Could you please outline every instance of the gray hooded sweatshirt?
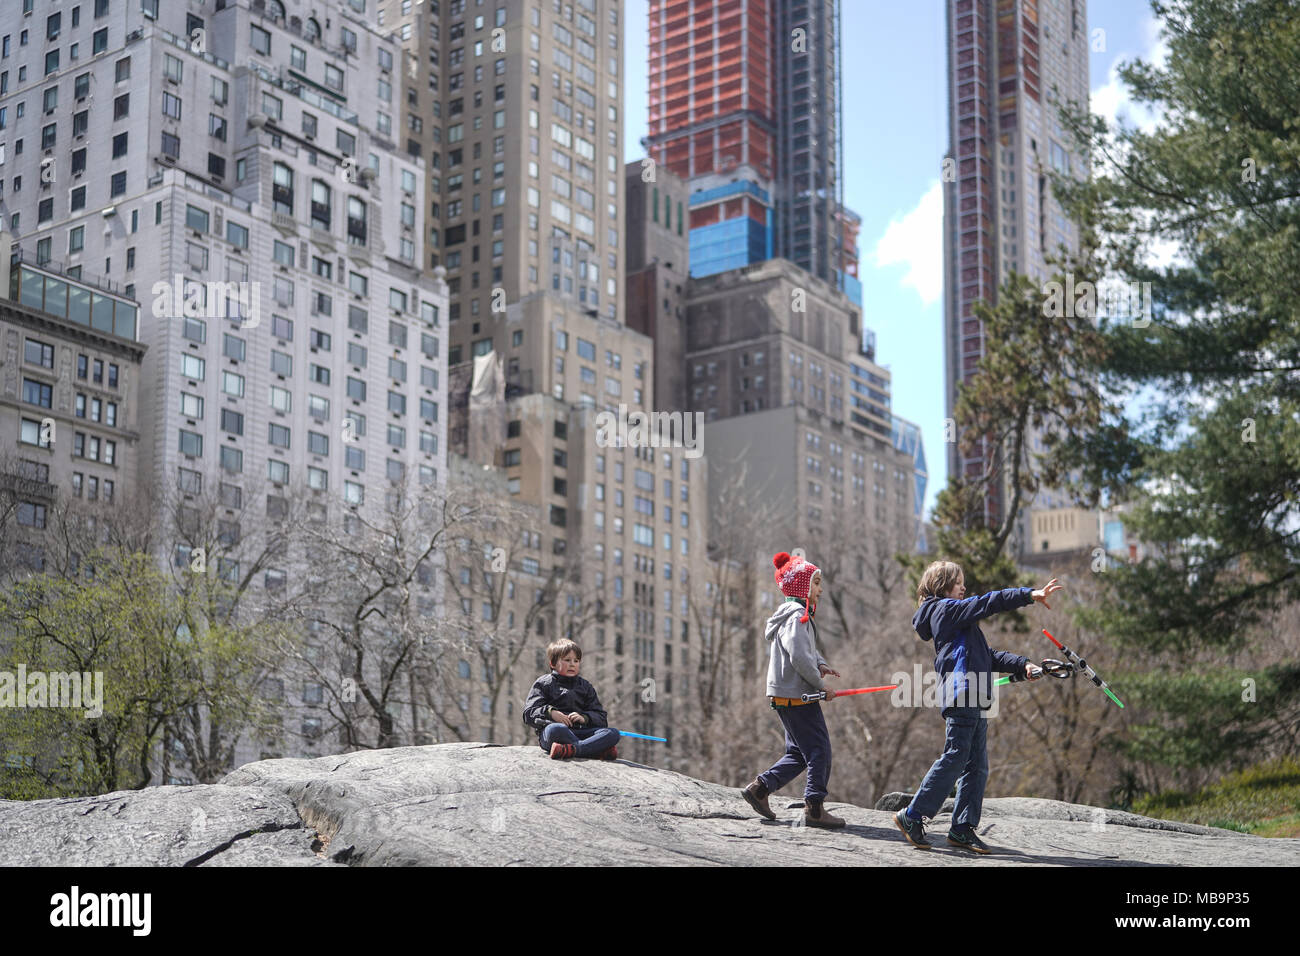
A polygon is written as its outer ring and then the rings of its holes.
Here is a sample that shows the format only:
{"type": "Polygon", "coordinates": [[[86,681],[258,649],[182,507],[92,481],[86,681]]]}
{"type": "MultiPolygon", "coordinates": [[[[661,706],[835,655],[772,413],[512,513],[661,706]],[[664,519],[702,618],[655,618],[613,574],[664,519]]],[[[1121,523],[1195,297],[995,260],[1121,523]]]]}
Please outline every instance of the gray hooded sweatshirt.
{"type": "Polygon", "coordinates": [[[800,623],[805,610],[803,604],[795,601],[783,601],[766,624],[765,636],[770,645],[767,684],[767,696],[798,699],[801,695],[814,693],[824,689],[824,684],[819,672],[819,666],[826,666],[816,647],[812,620],[800,623]]]}

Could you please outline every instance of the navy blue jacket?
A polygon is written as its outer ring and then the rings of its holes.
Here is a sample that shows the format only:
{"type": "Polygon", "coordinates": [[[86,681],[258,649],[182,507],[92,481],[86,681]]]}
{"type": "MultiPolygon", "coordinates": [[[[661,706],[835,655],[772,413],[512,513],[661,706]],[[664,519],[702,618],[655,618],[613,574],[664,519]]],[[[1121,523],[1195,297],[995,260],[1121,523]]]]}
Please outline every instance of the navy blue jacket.
{"type": "Polygon", "coordinates": [[[580,676],[564,677],[552,671],[536,679],[524,706],[523,721],[536,730],[539,736],[546,726],[554,722],[550,716],[550,710],[554,708],[566,714],[577,711],[588,719],[583,728],[602,728],[608,726],[606,711],[600,703],[593,685],[580,676]]]}
{"type": "Polygon", "coordinates": [[[921,639],[935,643],[935,670],[941,675],[945,707],[954,704],[954,694],[967,694],[967,704],[974,707],[977,695],[982,709],[988,709],[991,691],[991,675],[993,671],[1024,675],[1028,658],[1008,652],[991,650],[977,622],[995,613],[1033,604],[1031,587],[998,590],[960,600],[936,597],[927,598],[914,614],[913,625],[921,639]],[[974,686],[968,683],[968,675],[974,675],[974,686]]]}

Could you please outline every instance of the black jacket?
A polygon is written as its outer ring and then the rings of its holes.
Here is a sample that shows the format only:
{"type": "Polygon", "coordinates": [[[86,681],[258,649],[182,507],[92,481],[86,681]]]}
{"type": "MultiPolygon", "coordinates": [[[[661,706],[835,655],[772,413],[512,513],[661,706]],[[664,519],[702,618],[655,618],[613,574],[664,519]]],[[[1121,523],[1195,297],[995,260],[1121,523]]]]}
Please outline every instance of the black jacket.
{"type": "Polygon", "coordinates": [[[536,678],[524,706],[523,721],[540,735],[542,730],[553,721],[549,712],[553,708],[567,714],[575,711],[587,718],[586,728],[602,728],[608,726],[607,715],[592,684],[580,676],[563,677],[554,671],[536,678]]]}

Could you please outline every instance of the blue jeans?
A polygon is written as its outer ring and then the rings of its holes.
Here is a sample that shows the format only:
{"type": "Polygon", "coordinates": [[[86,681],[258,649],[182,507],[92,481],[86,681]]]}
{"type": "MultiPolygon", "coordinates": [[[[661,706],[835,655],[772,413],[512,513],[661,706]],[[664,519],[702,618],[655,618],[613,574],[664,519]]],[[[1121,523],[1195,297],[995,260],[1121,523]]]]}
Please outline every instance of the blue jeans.
{"type": "Polygon", "coordinates": [[[577,757],[590,757],[597,756],[616,745],[620,737],[619,731],[612,728],[585,728],[571,729],[562,723],[552,722],[543,729],[540,738],[541,748],[549,753],[552,744],[556,743],[577,745],[577,757]]]}
{"type": "Polygon", "coordinates": [[[974,828],[978,826],[981,814],[983,796],[988,777],[986,745],[988,719],[982,717],[979,707],[955,707],[945,709],[946,727],[944,751],[931,767],[907,809],[911,818],[933,817],[941,808],[955,780],[957,789],[952,819],[952,827],[968,826],[974,828]]]}
{"type": "Polygon", "coordinates": [[[831,745],[820,703],[811,703],[801,706],[776,709],[785,731],[786,752],[770,769],[757,778],[770,792],[775,792],[792,780],[806,768],[805,800],[825,800],[831,767],[831,745]]]}

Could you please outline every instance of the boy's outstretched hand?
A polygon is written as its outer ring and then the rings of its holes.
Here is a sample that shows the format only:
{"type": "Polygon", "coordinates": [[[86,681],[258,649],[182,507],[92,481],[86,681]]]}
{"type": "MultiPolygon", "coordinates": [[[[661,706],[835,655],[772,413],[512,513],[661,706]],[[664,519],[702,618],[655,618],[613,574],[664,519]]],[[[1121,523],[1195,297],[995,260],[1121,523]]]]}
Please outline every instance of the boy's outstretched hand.
{"type": "Polygon", "coordinates": [[[840,673],[824,665],[819,666],[820,675],[824,677],[827,676],[841,677],[840,673]]]}
{"type": "Polygon", "coordinates": [[[1058,579],[1053,578],[1041,589],[1033,591],[1031,596],[1033,600],[1041,603],[1050,610],[1050,606],[1045,599],[1060,590],[1063,590],[1063,585],[1058,584],[1058,579]]]}

